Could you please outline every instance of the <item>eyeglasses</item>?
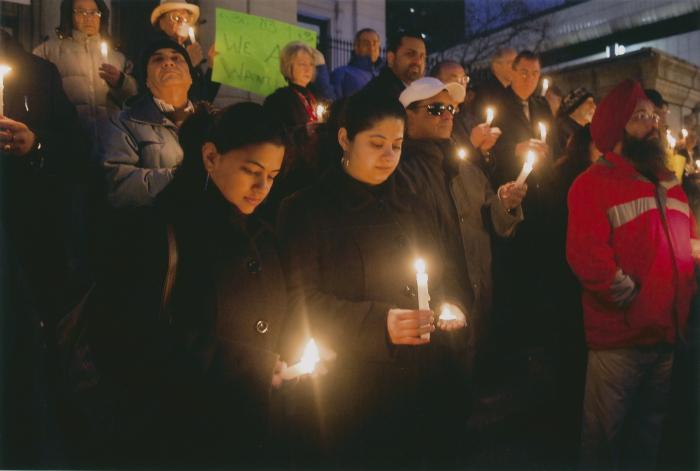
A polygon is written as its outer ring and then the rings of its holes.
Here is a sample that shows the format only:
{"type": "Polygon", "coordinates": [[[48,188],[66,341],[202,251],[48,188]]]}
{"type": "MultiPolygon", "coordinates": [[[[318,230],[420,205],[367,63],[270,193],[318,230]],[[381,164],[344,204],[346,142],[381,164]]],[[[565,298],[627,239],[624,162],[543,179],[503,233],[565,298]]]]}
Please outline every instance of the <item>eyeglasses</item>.
{"type": "Polygon", "coordinates": [[[631,120],[638,121],[647,121],[645,122],[652,121],[658,123],[660,119],[659,115],[655,113],[649,113],[644,111],[640,111],[632,114],[631,120]]]}
{"type": "Polygon", "coordinates": [[[77,9],[73,9],[73,13],[76,15],[81,16],[84,18],[91,17],[95,17],[99,18],[103,15],[102,14],[99,10],[93,10],[77,9]]]}
{"type": "Polygon", "coordinates": [[[189,23],[191,19],[191,17],[192,16],[175,13],[171,13],[167,16],[171,19],[170,20],[176,23],[189,23]]]}
{"type": "Polygon", "coordinates": [[[425,107],[430,115],[437,117],[440,117],[445,111],[449,112],[453,116],[458,112],[458,108],[450,104],[446,105],[442,103],[432,103],[432,104],[421,106],[415,108],[420,108],[425,107]]]}
{"type": "Polygon", "coordinates": [[[456,80],[456,82],[462,85],[466,85],[465,86],[469,83],[470,79],[470,77],[466,75],[459,77],[456,80]]]}

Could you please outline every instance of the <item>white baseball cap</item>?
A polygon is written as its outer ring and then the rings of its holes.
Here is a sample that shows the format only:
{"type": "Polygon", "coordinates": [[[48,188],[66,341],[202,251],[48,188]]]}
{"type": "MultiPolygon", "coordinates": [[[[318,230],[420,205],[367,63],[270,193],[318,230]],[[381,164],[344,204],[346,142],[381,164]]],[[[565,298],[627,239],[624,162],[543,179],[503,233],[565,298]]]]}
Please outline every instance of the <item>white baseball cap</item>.
{"type": "Polygon", "coordinates": [[[434,77],[424,77],[411,83],[400,95],[399,100],[405,109],[413,103],[430,98],[445,90],[449,93],[450,97],[459,103],[463,103],[466,93],[465,87],[457,83],[450,83],[446,84],[434,77]]]}

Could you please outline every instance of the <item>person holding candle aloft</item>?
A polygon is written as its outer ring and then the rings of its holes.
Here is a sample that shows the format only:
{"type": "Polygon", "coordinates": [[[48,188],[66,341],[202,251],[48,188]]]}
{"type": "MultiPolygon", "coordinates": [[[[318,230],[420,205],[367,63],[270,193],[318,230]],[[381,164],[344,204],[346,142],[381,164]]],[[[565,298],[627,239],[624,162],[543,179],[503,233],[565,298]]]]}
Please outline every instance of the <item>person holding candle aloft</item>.
{"type": "Polygon", "coordinates": [[[79,296],[83,286],[76,270],[75,249],[72,197],[73,189],[85,176],[82,171],[88,158],[87,140],[75,108],[64,92],[60,75],[55,65],[26,51],[4,29],[0,31],[0,66],[9,66],[13,70],[5,76],[2,97],[4,108],[0,121],[0,314],[3,327],[0,336],[3,352],[0,358],[0,465],[5,468],[26,468],[46,466],[40,455],[59,438],[45,428],[55,417],[59,393],[55,381],[55,327],[58,320],[79,296]]]}
{"type": "Polygon", "coordinates": [[[423,281],[431,299],[430,307],[437,312],[443,301],[450,302],[457,319],[444,328],[465,327],[463,303],[452,281],[450,262],[441,252],[436,219],[427,206],[404,189],[395,170],[399,162],[404,132],[405,113],[399,101],[361,91],[349,98],[337,136],[344,156],[322,176],[319,182],[283,201],[278,226],[283,242],[291,295],[295,305],[301,305],[315,339],[337,351],[337,359],[313,399],[320,401],[319,412],[325,421],[324,438],[329,438],[325,466],[418,466],[429,454],[436,454],[434,463],[448,462],[457,450],[449,446],[460,434],[452,434],[455,422],[462,418],[464,377],[453,349],[460,346],[461,331],[447,333],[435,330],[435,312],[418,309],[417,259],[422,259],[423,281]]]}
{"type": "Polygon", "coordinates": [[[75,105],[88,133],[96,145],[99,129],[99,121],[106,119],[109,113],[120,110],[125,100],[137,94],[137,83],[130,73],[132,66],[121,53],[109,46],[109,10],[103,0],[62,0],[60,7],[60,24],[57,29],[58,37],[46,41],[35,48],[34,54],[52,62],[56,65],[63,80],[63,87],[71,102],[75,105]],[[108,50],[107,58],[101,53],[101,43],[106,43],[108,50]]]}
{"type": "Polygon", "coordinates": [[[114,437],[107,439],[116,454],[97,457],[102,465],[241,467],[272,466],[275,449],[264,448],[272,389],[281,387],[285,365],[279,360],[280,342],[288,309],[286,287],[273,232],[255,213],[280,171],[285,150],[284,132],[279,122],[255,103],[240,103],[215,113],[203,105],[182,124],[180,138],[185,156],[171,184],[156,198],[149,222],[135,236],[140,243],[113,255],[113,266],[97,284],[96,300],[107,303],[89,319],[89,336],[101,377],[115,403],[110,413],[117,411],[114,437]],[[161,309],[166,257],[177,259],[168,306],[161,309]],[[168,229],[176,249],[169,248],[168,229]]]}

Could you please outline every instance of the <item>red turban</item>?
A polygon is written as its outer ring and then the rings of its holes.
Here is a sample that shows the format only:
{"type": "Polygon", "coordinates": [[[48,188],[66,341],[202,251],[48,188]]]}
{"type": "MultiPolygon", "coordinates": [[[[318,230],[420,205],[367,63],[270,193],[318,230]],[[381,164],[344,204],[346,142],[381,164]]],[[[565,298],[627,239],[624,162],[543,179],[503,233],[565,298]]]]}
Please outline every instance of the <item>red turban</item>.
{"type": "Polygon", "coordinates": [[[617,143],[623,139],[625,126],[631,117],[639,101],[648,99],[638,81],[628,79],[618,85],[598,104],[592,120],[590,129],[592,137],[598,150],[604,153],[612,150],[617,143]]]}

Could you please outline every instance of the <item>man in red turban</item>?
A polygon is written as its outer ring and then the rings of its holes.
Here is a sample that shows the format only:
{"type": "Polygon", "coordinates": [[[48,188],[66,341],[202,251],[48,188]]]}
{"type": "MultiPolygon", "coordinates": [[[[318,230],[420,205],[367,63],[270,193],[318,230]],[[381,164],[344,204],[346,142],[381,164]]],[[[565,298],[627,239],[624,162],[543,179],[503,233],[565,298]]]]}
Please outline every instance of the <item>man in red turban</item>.
{"type": "Polygon", "coordinates": [[[582,430],[582,460],[584,468],[654,468],[662,427],[666,411],[675,344],[685,338],[690,302],[695,289],[693,245],[697,243],[694,222],[686,196],[675,178],[664,166],[664,151],[659,134],[657,113],[638,82],[627,79],[616,87],[599,103],[591,124],[591,136],[604,156],[575,181],[568,195],[569,217],[566,258],[583,286],[582,300],[588,356],[582,430]]]}

